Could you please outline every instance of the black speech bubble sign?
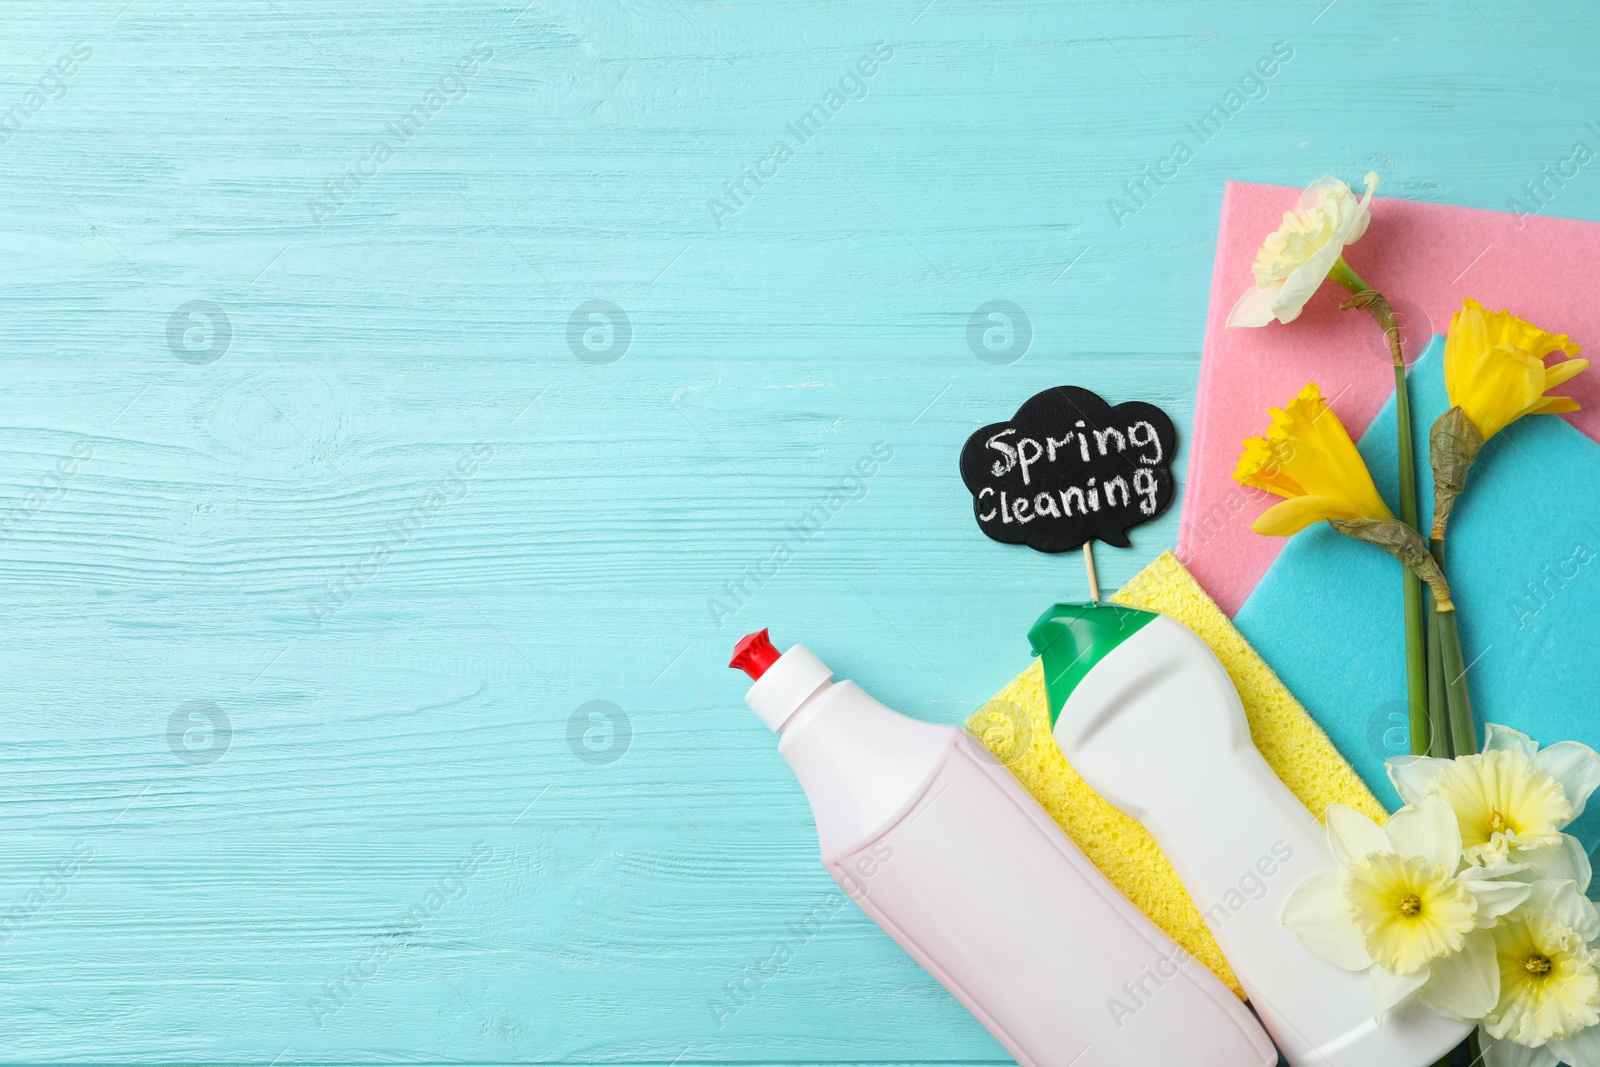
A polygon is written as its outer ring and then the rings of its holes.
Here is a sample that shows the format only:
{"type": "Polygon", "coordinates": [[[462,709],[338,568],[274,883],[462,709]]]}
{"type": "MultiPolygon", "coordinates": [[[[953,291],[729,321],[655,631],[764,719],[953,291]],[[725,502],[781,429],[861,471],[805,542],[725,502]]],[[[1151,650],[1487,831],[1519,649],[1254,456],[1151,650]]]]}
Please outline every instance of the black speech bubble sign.
{"type": "Polygon", "coordinates": [[[1040,552],[1057,553],[1078,549],[1091,539],[1129,548],[1128,529],[1158,517],[1176,497],[1171,465],[1177,448],[1177,434],[1171,419],[1155,405],[1135,400],[1112,407],[1094,392],[1071,386],[1057,386],[1030,397],[1009,421],[987,425],[968,437],[960,456],[961,477],[973,496],[975,518],[985,535],[1002,543],[1027,545],[1040,552]]]}

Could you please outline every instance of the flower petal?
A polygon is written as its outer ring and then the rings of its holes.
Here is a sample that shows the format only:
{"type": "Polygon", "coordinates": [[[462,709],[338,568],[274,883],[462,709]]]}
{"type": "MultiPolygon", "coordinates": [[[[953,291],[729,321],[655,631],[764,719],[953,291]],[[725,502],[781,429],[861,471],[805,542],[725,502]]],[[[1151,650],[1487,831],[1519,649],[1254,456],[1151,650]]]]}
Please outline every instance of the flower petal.
{"type": "Polygon", "coordinates": [[[1541,401],[1545,365],[1539,359],[1511,345],[1498,345],[1484,350],[1467,364],[1467,373],[1460,385],[1460,396],[1457,401],[1487,440],[1541,401]]]}
{"type": "Polygon", "coordinates": [[[1403,856],[1420,856],[1452,873],[1460,863],[1462,851],[1462,837],[1457,817],[1449,802],[1437,795],[1427,795],[1416,804],[1402,809],[1393,815],[1383,828],[1396,852],[1403,856]]]}
{"type": "Polygon", "coordinates": [[[1456,395],[1466,381],[1466,374],[1477,353],[1488,347],[1488,325],[1483,314],[1483,306],[1469,296],[1456,314],[1450,316],[1450,327],[1445,332],[1445,388],[1450,396],[1450,405],[1460,405],[1456,395]]]}
{"type": "Polygon", "coordinates": [[[1348,245],[1356,242],[1364,235],[1370,223],[1370,212],[1369,205],[1380,183],[1380,176],[1375,172],[1369,172],[1364,176],[1365,193],[1353,208],[1346,227],[1341,235],[1343,244],[1348,245]]]}
{"type": "Polygon", "coordinates": [[[1370,972],[1372,983],[1374,1019],[1381,1026],[1388,1012],[1408,996],[1426,984],[1430,977],[1430,964],[1425,964],[1416,971],[1404,976],[1397,975],[1381,967],[1374,966],[1370,972]]]}
{"type": "Polygon", "coordinates": [[[1561,784],[1573,809],[1573,820],[1582,815],[1587,799],[1600,783],[1600,753],[1579,742],[1565,741],[1543,748],[1534,757],[1535,765],[1548,772],[1561,784]]]}
{"type": "Polygon", "coordinates": [[[1546,396],[1526,414],[1558,414],[1581,410],[1581,406],[1574,398],[1559,396],[1546,396]]]}
{"type": "Polygon", "coordinates": [[[1556,846],[1519,850],[1515,858],[1528,864],[1539,877],[1553,881],[1569,880],[1575,883],[1580,893],[1587,892],[1592,874],[1590,861],[1580,842],[1569,834],[1561,834],[1561,844],[1556,846]]]}
{"type": "Polygon", "coordinates": [[[1508,1040],[1495,1039],[1481,1026],[1478,1031],[1483,1067],[1558,1067],[1558,1056],[1547,1047],[1529,1048],[1508,1040]]]}
{"type": "Polygon", "coordinates": [[[1534,759],[1538,752],[1539,745],[1527,734],[1497,723],[1488,723],[1485,727],[1485,742],[1482,751],[1505,750],[1519,750],[1530,759],[1534,759]]]}
{"type": "Polygon", "coordinates": [[[1600,1026],[1591,1026],[1565,1038],[1553,1038],[1548,1043],[1548,1048],[1563,1062],[1573,1067],[1600,1067],[1600,1026]]]}
{"type": "Polygon", "coordinates": [[[1320,207],[1329,194],[1341,199],[1353,199],[1352,191],[1347,183],[1326,172],[1322,177],[1315,179],[1298,196],[1295,211],[1302,212],[1320,207]]]}
{"type": "Polygon", "coordinates": [[[1365,948],[1362,935],[1351,916],[1351,909],[1344,892],[1345,874],[1342,867],[1333,867],[1311,876],[1291,893],[1283,911],[1282,922],[1312,952],[1346,970],[1359,971],[1371,967],[1372,961],[1365,948]]]}
{"type": "Polygon", "coordinates": [[[1390,780],[1405,803],[1412,804],[1419,802],[1426,793],[1428,785],[1443,771],[1452,765],[1452,760],[1412,755],[1390,757],[1386,762],[1386,769],[1390,780]]]}
{"type": "Polygon", "coordinates": [[[1384,829],[1367,817],[1342,804],[1332,803],[1326,808],[1325,819],[1330,845],[1337,861],[1342,866],[1363,858],[1374,852],[1393,853],[1395,849],[1384,829]]]}
{"type": "Polygon", "coordinates": [[[1500,976],[1494,936],[1486,930],[1477,930],[1467,935],[1465,945],[1460,952],[1432,961],[1429,966],[1429,979],[1419,992],[1423,1001],[1436,1011],[1462,1021],[1473,1021],[1480,1018],[1496,1006],[1500,993],[1500,976]]]}
{"type": "Polygon", "coordinates": [[[1283,282],[1277,281],[1265,286],[1253,285],[1242,294],[1230,312],[1226,324],[1227,328],[1264,326],[1274,321],[1273,305],[1278,292],[1282,287],[1283,282]]]}
{"type": "Polygon", "coordinates": [[[1306,495],[1294,497],[1277,503],[1259,516],[1252,524],[1252,531],[1267,536],[1290,536],[1317,522],[1334,518],[1345,519],[1357,517],[1343,501],[1331,497],[1306,495]]]}
{"type": "Polygon", "coordinates": [[[1329,241],[1314,252],[1284,280],[1273,301],[1272,310],[1278,321],[1285,323],[1294,321],[1302,312],[1304,306],[1328,276],[1343,250],[1343,245],[1336,241],[1329,241]]]}
{"type": "Polygon", "coordinates": [[[1529,882],[1512,878],[1526,869],[1525,865],[1500,864],[1491,868],[1468,866],[1458,877],[1477,902],[1477,920],[1479,928],[1492,927],[1498,918],[1517,908],[1529,898],[1533,888],[1529,882]]]}
{"type": "Polygon", "coordinates": [[[1600,937],[1600,916],[1592,902],[1578,892],[1575,882],[1563,880],[1558,882],[1542,881],[1530,887],[1529,906],[1537,911],[1546,912],[1563,925],[1578,933],[1586,942],[1600,937]]]}
{"type": "Polygon", "coordinates": [[[1563,383],[1590,367],[1590,361],[1586,359],[1570,359],[1548,365],[1546,370],[1545,387],[1546,391],[1563,383]]]}

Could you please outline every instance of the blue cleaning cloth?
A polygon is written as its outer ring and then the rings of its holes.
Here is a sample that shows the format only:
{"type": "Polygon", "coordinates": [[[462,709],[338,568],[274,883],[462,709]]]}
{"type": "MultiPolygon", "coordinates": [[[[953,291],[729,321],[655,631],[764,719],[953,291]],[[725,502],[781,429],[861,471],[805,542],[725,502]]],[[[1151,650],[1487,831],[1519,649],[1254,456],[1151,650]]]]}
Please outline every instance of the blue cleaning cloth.
{"type": "MultiPolygon", "coordinates": [[[[1570,738],[1600,749],[1600,650],[1595,647],[1600,608],[1600,446],[1556,416],[1528,416],[1486,443],[1451,518],[1445,566],[1461,616],[1462,639],[1480,741],[1484,722],[1499,722],[1527,733],[1542,746],[1570,738]]],[[[1389,555],[1320,524],[1291,538],[1234,620],[1238,628],[1279,675],[1383,803],[1393,810],[1401,804],[1384,771],[1385,758],[1409,752],[1400,567],[1389,555]]],[[[1423,530],[1431,523],[1432,480],[1427,461],[1429,429],[1449,405],[1442,376],[1443,338],[1436,335],[1409,373],[1423,530]]],[[[1392,396],[1358,444],[1378,487],[1398,514],[1395,404],[1392,396]]],[[[1591,851],[1600,839],[1599,798],[1569,829],[1591,851]]]]}

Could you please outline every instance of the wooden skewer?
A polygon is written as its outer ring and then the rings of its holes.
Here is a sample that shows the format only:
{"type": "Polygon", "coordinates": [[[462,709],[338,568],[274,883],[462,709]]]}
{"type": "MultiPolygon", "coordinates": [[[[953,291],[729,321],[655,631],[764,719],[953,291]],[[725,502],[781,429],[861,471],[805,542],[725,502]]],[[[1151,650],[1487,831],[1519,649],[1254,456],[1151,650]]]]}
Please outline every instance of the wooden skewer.
{"type": "Polygon", "coordinates": [[[1098,603],[1101,597],[1092,547],[1092,539],[1084,543],[1083,550],[1092,602],[1098,603]]]}

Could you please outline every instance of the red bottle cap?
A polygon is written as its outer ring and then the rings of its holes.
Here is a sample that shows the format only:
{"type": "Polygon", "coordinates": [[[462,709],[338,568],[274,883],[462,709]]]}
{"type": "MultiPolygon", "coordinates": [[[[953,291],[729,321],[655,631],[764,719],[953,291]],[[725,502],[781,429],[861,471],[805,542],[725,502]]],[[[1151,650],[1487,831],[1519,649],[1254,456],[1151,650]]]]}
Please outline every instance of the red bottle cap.
{"type": "Polygon", "coordinates": [[[768,634],[768,630],[764,629],[745,636],[737,643],[729,667],[736,669],[742,669],[754,680],[759,679],[779,659],[781,654],[771,643],[768,634]]]}

